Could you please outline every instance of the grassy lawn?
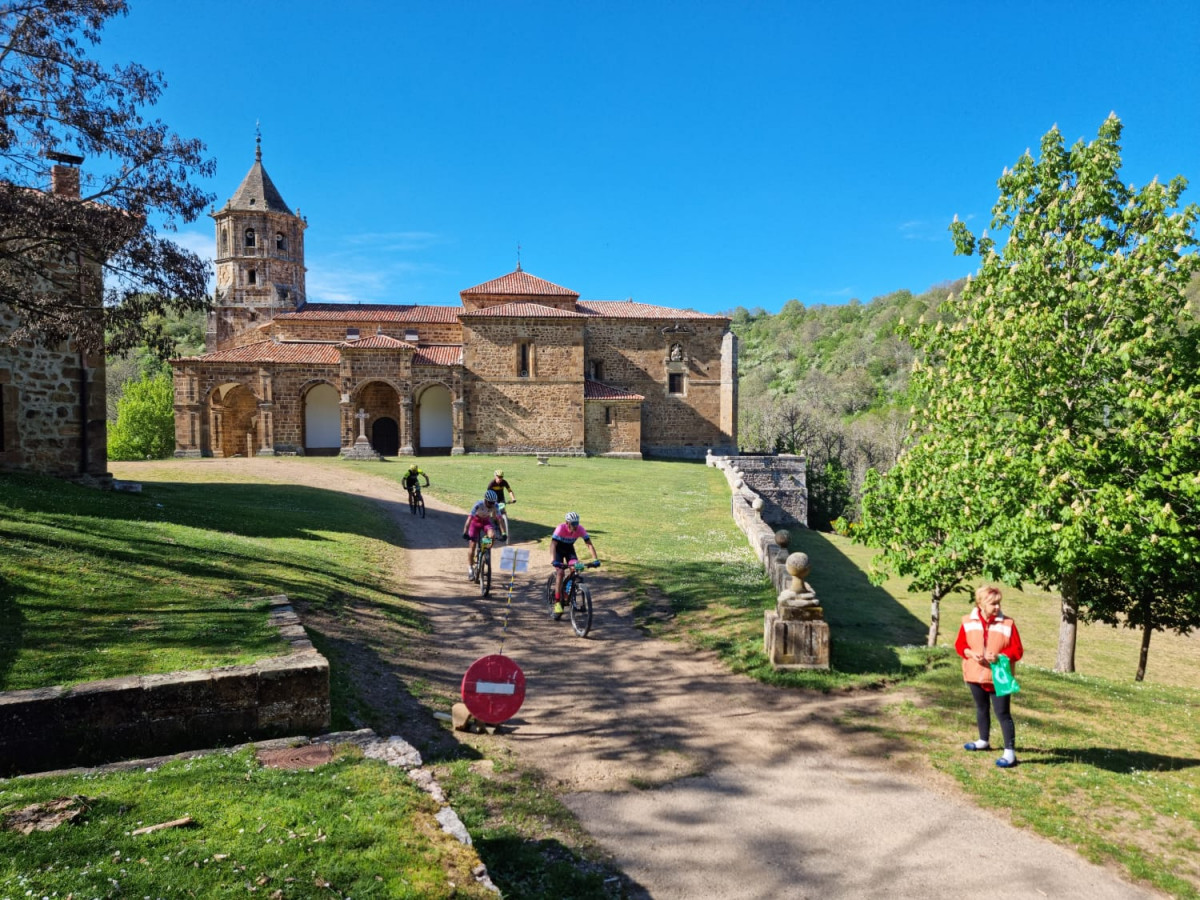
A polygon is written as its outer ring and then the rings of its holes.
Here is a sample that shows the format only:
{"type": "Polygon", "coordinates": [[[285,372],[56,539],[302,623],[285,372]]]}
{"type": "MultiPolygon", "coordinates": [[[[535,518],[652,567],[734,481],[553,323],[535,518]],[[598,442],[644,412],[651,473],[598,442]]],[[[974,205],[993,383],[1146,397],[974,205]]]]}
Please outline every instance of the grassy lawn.
{"type": "Polygon", "coordinates": [[[307,771],[262,768],[252,753],[222,754],[169,764],[155,771],[142,770],[91,777],[51,777],[0,781],[0,811],[10,812],[60,797],[80,796],[87,809],[75,825],[27,835],[0,829],[0,897],[210,897],[255,892],[264,897],[345,897],[432,898],[496,896],[475,883],[470,871],[476,855],[442,831],[434,816],[439,807],[400,770],[369,759],[352,747],[334,762],[307,771]],[[142,827],[176,820],[190,815],[194,825],[139,835],[132,833],[142,827]]]}
{"type": "MultiPolygon", "coordinates": [[[[1014,702],[1021,766],[1005,773],[993,767],[991,754],[964,754],[960,744],[973,735],[973,709],[951,649],[966,596],[944,601],[940,647],[926,649],[929,600],[894,581],[873,587],[864,574],[871,552],[836,536],[797,531],[792,545],[813,559],[812,581],[832,631],[833,674],[774,673],[762,658],[762,611],[773,606],[774,594],[728,513],[729,490],[721,473],[698,464],[561,458],[541,467],[531,458],[466,457],[421,459],[433,482],[427,493],[464,508],[480,496],[494,468],[502,467],[519,498],[511,510],[515,540],[537,542],[549,556],[549,533],[569,508],[579,511],[608,570],[627,579],[647,629],[664,637],[714,648],[732,668],[789,690],[900,686],[891,714],[864,724],[894,737],[897,755],[916,755],[956,782],[979,803],[1002,811],[1018,823],[1179,897],[1200,897],[1200,660],[1200,637],[1154,636],[1146,683],[1133,683],[1139,635],[1103,626],[1080,627],[1076,676],[1052,673],[1059,615],[1055,596],[1005,589],[1005,608],[1019,623],[1027,654],[1017,673],[1023,689],[1014,702]]],[[[65,681],[125,673],[121,666],[103,666],[114,654],[143,662],[148,672],[215,664],[274,650],[267,638],[255,638],[262,614],[244,607],[245,598],[280,591],[314,604],[344,603],[347,590],[415,628],[424,627],[377,564],[395,536],[372,507],[355,497],[280,485],[236,483],[217,465],[201,461],[157,483],[149,463],[130,476],[148,483],[145,494],[104,496],[44,480],[3,477],[0,504],[0,687],[33,686],[42,672],[75,673],[84,662],[96,672],[65,681]],[[54,641],[66,624],[94,637],[86,653],[54,641]],[[213,633],[212,616],[194,616],[194,606],[219,611],[230,634],[213,633]],[[161,649],[213,661],[159,663],[161,649]],[[155,627],[131,627],[147,615],[155,627]],[[84,592],[87,604],[63,603],[84,592]]],[[[446,761],[461,813],[502,889],[520,896],[604,896],[584,834],[569,848],[546,846],[568,816],[527,771],[505,770],[502,792],[466,759],[446,761]]],[[[295,466],[347,466],[397,481],[404,465],[297,459],[295,466]]],[[[61,791],[88,795],[85,783],[61,791]]],[[[335,708],[354,702],[344,691],[335,708]]]]}
{"type": "MultiPolygon", "coordinates": [[[[381,579],[379,562],[388,551],[388,525],[375,506],[361,499],[297,486],[237,482],[215,466],[196,465],[194,483],[157,482],[140,494],[101,492],[51,480],[15,475],[0,475],[0,691],[117,677],[237,664],[286,652],[287,646],[267,624],[265,604],[247,601],[276,593],[316,604],[345,604],[350,590],[371,602],[389,602],[388,585],[381,579]]],[[[153,476],[152,467],[134,468],[139,477],[153,476]]],[[[393,614],[417,619],[392,602],[393,614]]]]}

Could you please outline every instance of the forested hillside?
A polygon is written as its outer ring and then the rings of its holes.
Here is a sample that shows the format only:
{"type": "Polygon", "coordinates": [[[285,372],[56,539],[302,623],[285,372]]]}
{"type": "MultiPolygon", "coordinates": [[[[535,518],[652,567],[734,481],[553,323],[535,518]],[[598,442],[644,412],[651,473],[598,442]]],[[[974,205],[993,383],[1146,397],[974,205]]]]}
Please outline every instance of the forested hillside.
{"type": "MultiPolygon", "coordinates": [[[[776,314],[738,307],[729,314],[739,341],[739,443],[742,453],[800,453],[809,461],[810,527],[825,529],[840,515],[856,520],[858,493],[867,469],[887,470],[895,462],[908,431],[909,408],[916,399],[908,396],[908,378],[913,356],[912,347],[896,333],[898,323],[937,319],[943,300],[963,287],[964,281],[941,283],[918,295],[902,290],[876,298],[867,303],[805,306],[793,298],[776,314]]],[[[1188,294],[1193,315],[1200,311],[1200,279],[1194,279],[1188,294]]]]}

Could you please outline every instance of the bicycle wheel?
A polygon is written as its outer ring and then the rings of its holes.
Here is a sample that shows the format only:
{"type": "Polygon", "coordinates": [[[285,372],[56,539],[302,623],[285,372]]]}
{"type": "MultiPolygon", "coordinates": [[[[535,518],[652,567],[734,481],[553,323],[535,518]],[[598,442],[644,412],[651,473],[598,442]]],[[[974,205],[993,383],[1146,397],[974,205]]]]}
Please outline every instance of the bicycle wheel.
{"type": "Polygon", "coordinates": [[[589,633],[592,622],[592,601],[589,588],[585,585],[580,584],[570,593],[570,619],[577,636],[584,637],[589,633]]]}
{"type": "Polygon", "coordinates": [[[422,495],[418,495],[416,503],[417,511],[420,517],[424,518],[426,514],[425,502],[422,495]]]}
{"type": "Polygon", "coordinates": [[[484,597],[488,596],[491,585],[491,553],[489,549],[488,551],[481,552],[478,567],[479,584],[480,590],[480,595],[484,597]]]}

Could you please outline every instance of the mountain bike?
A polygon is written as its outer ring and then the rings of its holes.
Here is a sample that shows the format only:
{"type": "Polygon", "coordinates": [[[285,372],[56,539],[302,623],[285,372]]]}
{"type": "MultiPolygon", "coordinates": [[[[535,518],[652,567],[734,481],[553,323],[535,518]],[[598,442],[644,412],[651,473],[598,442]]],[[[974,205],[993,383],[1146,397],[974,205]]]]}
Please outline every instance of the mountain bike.
{"type": "MultiPolygon", "coordinates": [[[[553,561],[554,567],[565,569],[565,575],[563,585],[563,604],[567,611],[574,630],[579,637],[586,637],[590,630],[593,616],[593,606],[590,590],[584,582],[584,568],[597,568],[601,565],[599,559],[586,563],[577,561],[573,564],[553,561]]],[[[553,612],[554,602],[555,577],[552,573],[548,580],[546,588],[547,603],[555,620],[560,620],[562,614],[553,612]]]]}
{"type": "Polygon", "coordinates": [[[491,548],[493,540],[491,536],[484,534],[479,537],[476,549],[475,561],[473,566],[474,580],[479,586],[481,596],[485,597],[489,595],[491,584],[491,548]]]}
{"type": "Polygon", "coordinates": [[[421,491],[421,485],[415,484],[409,490],[409,496],[410,512],[424,519],[426,513],[424,500],[421,491]]]}
{"type": "Polygon", "coordinates": [[[506,512],[507,504],[503,501],[497,501],[497,508],[502,525],[502,530],[505,537],[501,539],[507,540],[507,535],[510,534],[509,527],[509,521],[506,512]]]}

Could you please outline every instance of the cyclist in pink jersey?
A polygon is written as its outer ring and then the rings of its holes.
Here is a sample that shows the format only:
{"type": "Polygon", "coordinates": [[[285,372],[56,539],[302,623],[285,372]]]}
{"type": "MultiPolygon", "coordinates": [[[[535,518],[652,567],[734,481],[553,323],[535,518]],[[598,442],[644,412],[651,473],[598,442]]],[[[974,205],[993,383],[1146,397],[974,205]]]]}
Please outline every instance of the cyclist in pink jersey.
{"type": "Polygon", "coordinates": [[[496,493],[490,489],[485,492],[484,499],[475,503],[468,515],[464,525],[463,538],[469,541],[468,556],[468,580],[474,580],[474,560],[477,543],[481,533],[491,537],[496,531],[500,531],[502,540],[506,538],[498,513],[496,493]]]}
{"type": "MultiPolygon", "coordinates": [[[[551,542],[554,562],[572,564],[577,561],[575,546],[576,541],[582,539],[591,552],[593,560],[598,560],[597,552],[586,530],[581,526],[578,513],[572,511],[565,514],[564,522],[556,527],[552,535],[551,542]]],[[[564,569],[560,567],[556,569],[554,613],[559,616],[563,613],[562,594],[564,576],[564,569]]]]}

